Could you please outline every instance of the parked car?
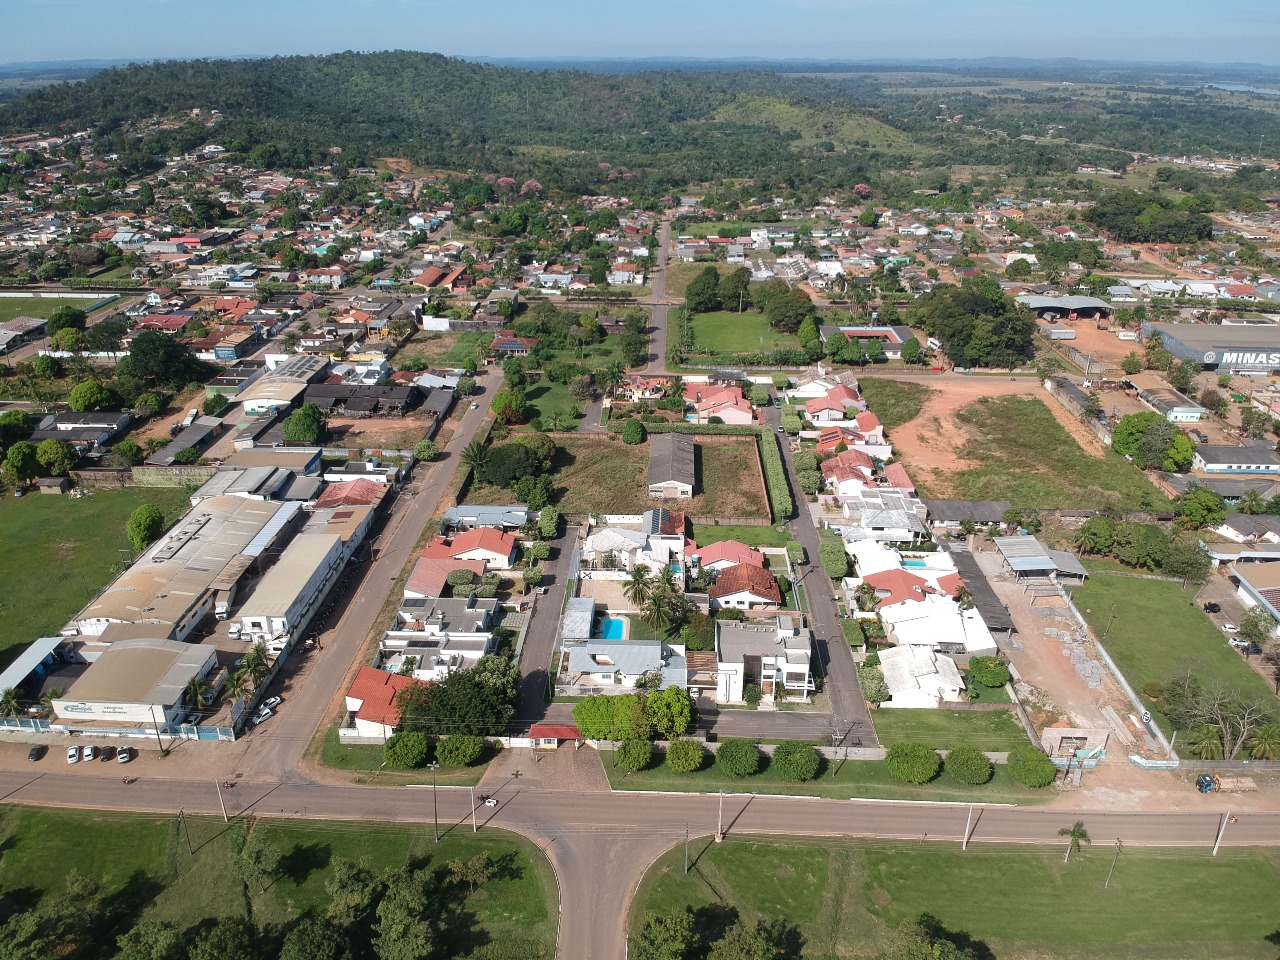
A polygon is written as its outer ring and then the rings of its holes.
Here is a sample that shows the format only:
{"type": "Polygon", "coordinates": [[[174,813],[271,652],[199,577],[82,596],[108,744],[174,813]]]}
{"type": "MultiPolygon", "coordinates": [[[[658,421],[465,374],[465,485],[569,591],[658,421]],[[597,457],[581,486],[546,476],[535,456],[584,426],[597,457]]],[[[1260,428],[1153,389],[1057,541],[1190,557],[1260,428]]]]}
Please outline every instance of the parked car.
{"type": "Polygon", "coordinates": [[[117,750],[116,757],[116,761],[121,764],[129,763],[134,757],[134,752],[132,748],[126,747],[122,747],[117,750]]]}
{"type": "Polygon", "coordinates": [[[99,759],[103,762],[109,762],[115,759],[116,753],[116,748],[112,747],[107,747],[99,751],[99,759]]]}
{"type": "Polygon", "coordinates": [[[1204,612],[1211,614],[1221,613],[1221,608],[1220,604],[1213,602],[1208,602],[1203,605],[1204,612]]]}
{"type": "Polygon", "coordinates": [[[1238,627],[1231,623],[1226,623],[1222,625],[1222,630],[1227,634],[1234,634],[1238,633],[1238,627]]]}
{"type": "Polygon", "coordinates": [[[230,639],[237,639],[241,636],[242,628],[242,624],[238,623],[232,623],[228,629],[228,635],[230,639]]]}
{"type": "Polygon", "coordinates": [[[78,746],[72,746],[67,748],[67,760],[68,764],[75,764],[79,762],[80,756],[80,752],[78,746]]]}
{"type": "Polygon", "coordinates": [[[1242,654],[1247,656],[1252,655],[1260,655],[1263,649],[1259,644],[1250,642],[1243,646],[1238,648],[1242,654]]]}
{"type": "Polygon", "coordinates": [[[270,708],[263,706],[255,713],[251,719],[251,724],[255,726],[264,722],[272,717],[273,713],[270,708]]]}
{"type": "Polygon", "coordinates": [[[43,756],[46,750],[45,746],[37,745],[31,747],[28,753],[27,761],[34,762],[39,761],[43,756]]]}
{"type": "Polygon", "coordinates": [[[90,745],[86,745],[81,748],[81,759],[84,761],[91,761],[95,759],[97,755],[97,751],[95,747],[90,745]]]}
{"type": "Polygon", "coordinates": [[[470,409],[474,410],[479,408],[479,406],[478,402],[472,402],[470,406],[470,409]]]}
{"type": "Polygon", "coordinates": [[[272,696],[263,701],[262,707],[272,710],[277,709],[282,702],[282,698],[279,696],[272,696]]]}
{"type": "Polygon", "coordinates": [[[1252,644],[1248,641],[1237,636],[1228,637],[1228,643],[1232,646],[1238,648],[1247,648],[1252,644]]]}

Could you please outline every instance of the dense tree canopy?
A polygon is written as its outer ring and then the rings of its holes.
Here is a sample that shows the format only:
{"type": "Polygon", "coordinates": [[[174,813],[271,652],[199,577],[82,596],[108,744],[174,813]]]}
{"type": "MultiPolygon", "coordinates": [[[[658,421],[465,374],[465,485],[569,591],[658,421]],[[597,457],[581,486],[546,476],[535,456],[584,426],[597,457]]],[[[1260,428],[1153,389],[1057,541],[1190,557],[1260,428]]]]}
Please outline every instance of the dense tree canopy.
{"type": "Polygon", "coordinates": [[[1030,358],[1035,327],[1031,314],[1003,292],[992,277],[965,281],[961,287],[943,285],[914,301],[909,313],[910,320],[942,343],[943,350],[953,363],[964,366],[1012,368],[1030,358]]]}

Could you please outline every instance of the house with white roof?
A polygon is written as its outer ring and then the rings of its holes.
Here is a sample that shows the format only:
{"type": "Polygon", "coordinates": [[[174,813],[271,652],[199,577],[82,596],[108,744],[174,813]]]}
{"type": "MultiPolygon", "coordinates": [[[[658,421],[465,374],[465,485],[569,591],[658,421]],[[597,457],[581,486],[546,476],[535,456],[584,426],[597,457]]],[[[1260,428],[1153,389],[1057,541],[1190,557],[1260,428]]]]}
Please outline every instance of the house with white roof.
{"type": "Polygon", "coordinates": [[[942,703],[959,702],[966,687],[954,660],[929,648],[913,646],[897,646],[880,652],[880,666],[890,693],[890,700],[882,704],[882,708],[938,708],[942,703]]]}
{"type": "Polygon", "coordinates": [[[900,603],[878,610],[887,638],[897,645],[923,647],[954,658],[965,665],[971,656],[995,656],[998,650],[994,639],[976,609],[962,609],[950,596],[930,592],[917,601],[900,603]]]}

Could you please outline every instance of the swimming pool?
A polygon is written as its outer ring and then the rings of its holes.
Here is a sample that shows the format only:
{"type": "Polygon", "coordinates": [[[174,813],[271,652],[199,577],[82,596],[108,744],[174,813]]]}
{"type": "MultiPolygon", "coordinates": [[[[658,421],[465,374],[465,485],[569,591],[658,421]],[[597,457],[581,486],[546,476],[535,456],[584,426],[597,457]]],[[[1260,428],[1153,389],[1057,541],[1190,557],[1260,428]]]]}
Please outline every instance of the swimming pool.
{"type": "Polygon", "coordinates": [[[923,568],[927,567],[927,561],[916,559],[903,559],[902,566],[910,568],[923,568]]]}
{"type": "Polygon", "coordinates": [[[609,640],[620,640],[625,638],[625,634],[626,622],[624,618],[606,616],[602,619],[599,631],[598,638],[609,640]]]}

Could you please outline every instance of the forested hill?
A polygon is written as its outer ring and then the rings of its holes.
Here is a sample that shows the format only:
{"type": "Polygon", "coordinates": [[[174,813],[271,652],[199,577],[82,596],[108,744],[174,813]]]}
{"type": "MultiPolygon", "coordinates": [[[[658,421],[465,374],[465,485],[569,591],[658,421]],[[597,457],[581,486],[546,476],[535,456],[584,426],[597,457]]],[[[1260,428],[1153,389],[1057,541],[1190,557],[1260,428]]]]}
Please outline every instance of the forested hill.
{"type": "Polygon", "coordinates": [[[909,135],[858,103],[849,89],[822,79],[779,76],[768,72],[692,73],[668,71],[612,76],[567,70],[526,71],[413,52],[385,52],[231,61],[176,61],[110,69],[82,82],[46,87],[0,107],[0,130],[85,129],[114,138],[124,174],[141,172],[157,158],[214,141],[262,166],[297,168],[331,159],[330,147],[341,147],[343,162],[361,163],[393,154],[426,166],[520,175],[523,171],[568,190],[586,188],[602,179],[601,163],[628,170],[638,192],[723,177],[803,182],[818,189],[848,185],[874,172],[956,162],[996,162],[1029,169],[1072,169],[1079,157],[1072,148],[995,144],[982,137],[909,135]],[[221,110],[224,119],[212,127],[192,121],[158,127],[155,118],[185,118],[196,108],[221,110]]]}

